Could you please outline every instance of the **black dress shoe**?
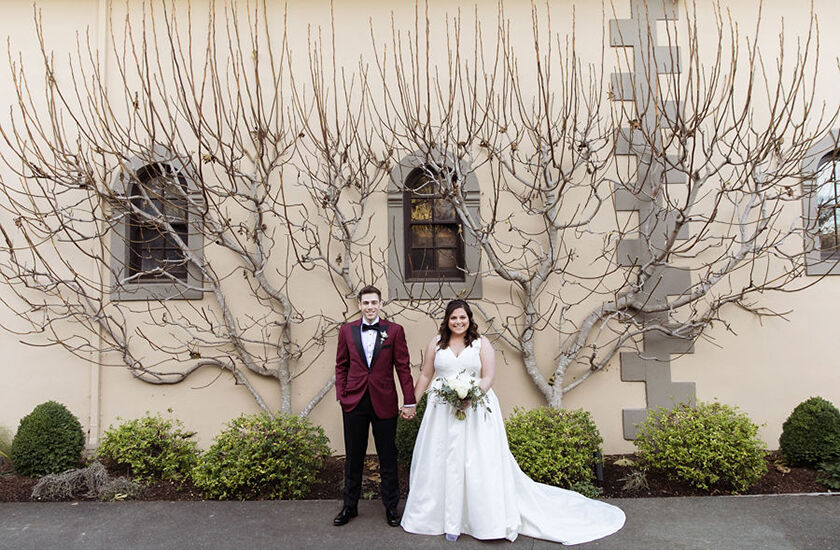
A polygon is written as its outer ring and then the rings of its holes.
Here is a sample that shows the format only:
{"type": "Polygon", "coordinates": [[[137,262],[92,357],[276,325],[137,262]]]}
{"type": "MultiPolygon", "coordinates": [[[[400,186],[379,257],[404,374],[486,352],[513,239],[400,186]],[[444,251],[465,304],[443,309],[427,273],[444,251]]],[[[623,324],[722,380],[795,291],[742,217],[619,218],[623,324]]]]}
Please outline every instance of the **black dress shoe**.
{"type": "Polygon", "coordinates": [[[400,525],[401,516],[397,513],[396,509],[390,509],[386,508],[386,520],[389,526],[395,527],[400,525]]]}
{"type": "Polygon", "coordinates": [[[348,523],[350,520],[358,515],[357,507],[344,506],[339,513],[334,519],[333,524],[336,526],[342,526],[348,523]]]}

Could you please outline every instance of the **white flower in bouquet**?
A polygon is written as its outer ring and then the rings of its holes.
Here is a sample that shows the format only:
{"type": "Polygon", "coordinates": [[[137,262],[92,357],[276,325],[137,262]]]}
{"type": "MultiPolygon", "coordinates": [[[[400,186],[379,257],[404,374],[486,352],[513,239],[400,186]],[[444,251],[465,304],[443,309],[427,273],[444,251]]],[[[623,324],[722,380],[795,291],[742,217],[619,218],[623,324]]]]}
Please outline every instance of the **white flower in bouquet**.
{"type": "Polygon", "coordinates": [[[487,405],[487,397],[481,390],[475,377],[466,371],[462,371],[457,375],[450,378],[440,378],[440,384],[432,389],[431,392],[438,397],[440,402],[447,403],[453,406],[455,417],[463,421],[466,417],[465,409],[469,407],[475,410],[480,403],[489,413],[490,409],[487,405]]]}
{"type": "Polygon", "coordinates": [[[469,394],[471,390],[475,385],[472,380],[464,379],[460,377],[457,377],[447,382],[449,386],[452,390],[454,390],[460,399],[465,399],[469,394]]]}

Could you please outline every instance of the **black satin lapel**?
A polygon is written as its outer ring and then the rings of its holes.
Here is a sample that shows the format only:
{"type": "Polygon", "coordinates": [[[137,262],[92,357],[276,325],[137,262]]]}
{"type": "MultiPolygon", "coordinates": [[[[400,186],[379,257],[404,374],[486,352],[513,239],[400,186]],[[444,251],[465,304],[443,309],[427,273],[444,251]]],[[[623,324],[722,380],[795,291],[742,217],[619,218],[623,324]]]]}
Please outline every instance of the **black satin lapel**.
{"type": "Polygon", "coordinates": [[[384,321],[380,320],[380,331],[377,335],[371,361],[370,368],[375,364],[383,343],[381,332],[387,332],[388,326],[384,321]]]}
{"type": "Polygon", "coordinates": [[[360,324],[356,325],[352,325],[350,328],[353,340],[358,353],[363,362],[366,362],[366,356],[361,340],[361,331],[360,324]]]}

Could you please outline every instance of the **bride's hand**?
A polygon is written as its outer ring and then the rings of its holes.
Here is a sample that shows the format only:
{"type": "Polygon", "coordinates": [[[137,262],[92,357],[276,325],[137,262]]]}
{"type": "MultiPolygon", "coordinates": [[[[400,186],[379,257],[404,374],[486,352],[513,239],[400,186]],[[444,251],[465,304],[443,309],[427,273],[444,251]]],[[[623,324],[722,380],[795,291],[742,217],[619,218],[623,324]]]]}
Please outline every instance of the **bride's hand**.
{"type": "Polygon", "coordinates": [[[470,408],[472,402],[471,399],[466,399],[468,400],[464,400],[458,410],[464,412],[469,408],[470,408]]]}

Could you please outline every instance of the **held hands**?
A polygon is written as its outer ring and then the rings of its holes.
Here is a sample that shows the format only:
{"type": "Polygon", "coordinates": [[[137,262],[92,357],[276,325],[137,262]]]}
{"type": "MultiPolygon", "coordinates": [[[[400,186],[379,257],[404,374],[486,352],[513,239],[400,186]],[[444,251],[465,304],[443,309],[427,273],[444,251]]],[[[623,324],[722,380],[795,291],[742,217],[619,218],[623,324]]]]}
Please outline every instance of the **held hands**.
{"type": "Polygon", "coordinates": [[[401,409],[400,415],[403,419],[408,420],[413,420],[416,414],[416,407],[409,407],[403,406],[401,409]]]}

